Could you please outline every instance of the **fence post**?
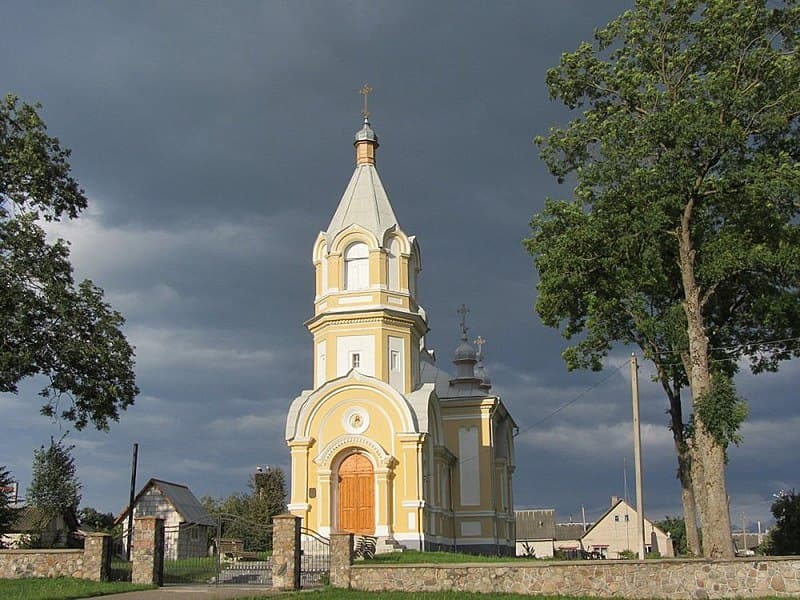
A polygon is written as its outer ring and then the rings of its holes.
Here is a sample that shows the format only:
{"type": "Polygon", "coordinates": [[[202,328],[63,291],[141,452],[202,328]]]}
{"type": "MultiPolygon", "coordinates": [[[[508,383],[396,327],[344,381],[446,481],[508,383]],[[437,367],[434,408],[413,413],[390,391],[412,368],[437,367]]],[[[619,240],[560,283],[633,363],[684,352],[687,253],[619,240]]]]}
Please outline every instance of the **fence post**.
{"type": "Polygon", "coordinates": [[[291,514],[281,514],[273,517],[273,553],[272,558],[273,580],[273,587],[286,590],[296,590],[300,588],[301,549],[300,540],[300,527],[301,519],[291,514]]]}
{"type": "Polygon", "coordinates": [[[131,554],[132,566],[132,583],[163,585],[164,555],[164,519],[153,517],[136,517],[133,535],[133,546],[131,554]]]}
{"type": "Polygon", "coordinates": [[[330,583],[332,587],[341,588],[350,588],[350,568],[353,563],[354,557],[354,534],[345,532],[336,532],[331,534],[330,541],[330,583]]]}
{"type": "Polygon", "coordinates": [[[94,581],[108,581],[110,572],[111,546],[111,536],[106,533],[87,533],[84,542],[84,578],[94,581]]]}

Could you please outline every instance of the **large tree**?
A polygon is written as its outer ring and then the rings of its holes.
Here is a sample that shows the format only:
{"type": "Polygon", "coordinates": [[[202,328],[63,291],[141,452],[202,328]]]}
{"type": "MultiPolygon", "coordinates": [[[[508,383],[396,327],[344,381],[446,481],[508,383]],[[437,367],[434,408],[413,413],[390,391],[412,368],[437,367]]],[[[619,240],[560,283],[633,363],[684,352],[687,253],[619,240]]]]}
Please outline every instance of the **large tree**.
{"type": "Polygon", "coordinates": [[[797,47],[800,12],[795,1],[737,0],[637,0],[635,7],[596,32],[594,44],[583,43],[546,74],[551,96],[582,113],[564,128],[553,128],[540,142],[544,161],[559,180],[574,182],[574,200],[548,201],[545,210],[532,219],[532,236],[525,242],[539,270],[537,310],[546,325],[561,328],[566,338],[579,338],[564,354],[569,368],[601,368],[602,360],[615,342],[637,344],[652,362],[670,403],[670,422],[678,455],[689,546],[697,552],[694,506],[703,525],[703,553],[710,557],[733,556],[724,470],[728,443],[739,441],[737,430],[746,413],[732,383],[741,357],[747,357],[754,372],[776,369],[780,361],[800,354],[797,338],[800,327],[800,230],[797,219],[800,212],[800,137],[800,51],[797,47]],[[681,414],[681,390],[687,386],[691,393],[692,415],[681,414]]]}
{"type": "Polygon", "coordinates": [[[16,393],[21,379],[41,375],[47,382],[39,394],[46,400],[40,411],[44,414],[72,421],[77,429],[83,429],[90,421],[97,429],[106,430],[111,420],[118,420],[120,411],[132,404],[138,391],[135,383],[133,350],[120,330],[125,320],[104,301],[103,291],[88,280],[74,285],[67,241],[49,242],[40,222],[75,218],[87,204],[85,195],[71,175],[68,160],[70,151],[61,147],[58,139],[47,135],[45,125],[34,106],[23,103],[10,94],[0,101],[0,392],[16,393]]]}

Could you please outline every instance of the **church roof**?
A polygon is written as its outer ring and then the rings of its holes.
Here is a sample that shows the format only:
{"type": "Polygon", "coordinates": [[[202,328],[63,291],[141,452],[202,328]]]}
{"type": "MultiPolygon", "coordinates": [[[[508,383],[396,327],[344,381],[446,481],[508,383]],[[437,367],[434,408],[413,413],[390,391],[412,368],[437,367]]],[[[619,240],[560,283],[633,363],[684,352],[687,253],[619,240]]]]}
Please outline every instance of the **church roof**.
{"type": "MultiPolygon", "coordinates": [[[[329,244],[337,234],[355,224],[365,228],[376,236],[379,243],[383,243],[383,236],[391,228],[399,226],[387,194],[375,167],[374,158],[369,160],[357,160],[357,165],[326,232],[329,244]]],[[[377,146],[377,137],[366,119],[364,125],[356,135],[356,145],[366,143],[374,150],[377,146]]]]}
{"type": "Polygon", "coordinates": [[[383,237],[387,230],[399,225],[382,182],[374,165],[368,164],[361,164],[356,166],[354,173],[342,197],[326,232],[330,244],[336,235],[351,225],[356,224],[368,230],[376,236],[379,243],[383,242],[383,237]]]}

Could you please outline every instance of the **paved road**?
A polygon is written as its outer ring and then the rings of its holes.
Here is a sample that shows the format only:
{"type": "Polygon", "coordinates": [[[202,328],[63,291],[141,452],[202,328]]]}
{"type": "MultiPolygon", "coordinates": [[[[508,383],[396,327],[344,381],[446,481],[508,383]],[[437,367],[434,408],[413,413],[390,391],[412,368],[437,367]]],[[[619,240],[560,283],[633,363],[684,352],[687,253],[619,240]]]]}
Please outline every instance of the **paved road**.
{"type": "Polygon", "coordinates": [[[248,597],[260,597],[279,596],[281,592],[273,589],[261,587],[235,586],[165,586],[154,590],[138,591],[96,597],[88,600],[191,600],[227,600],[248,597]]]}

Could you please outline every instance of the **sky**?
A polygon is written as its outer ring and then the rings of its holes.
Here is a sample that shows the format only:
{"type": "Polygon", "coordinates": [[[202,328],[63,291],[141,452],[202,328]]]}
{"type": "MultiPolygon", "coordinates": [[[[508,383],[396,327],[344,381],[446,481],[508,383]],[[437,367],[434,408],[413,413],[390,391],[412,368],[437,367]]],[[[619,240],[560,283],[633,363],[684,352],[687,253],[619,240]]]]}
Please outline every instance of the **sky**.
{"type": "MultiPolygon", "coordinates": [[[[459,339],[457,307],[468,304],[470,333],[486,338],[486,363],[495,388],[517,421],[515,506],[555,508],[559,521],[599,518],[614,495],[634,499],[629,348],[614,349],[601,373],[568,372],[560,355],[566,344],[558,331],[544,327],[534,312],[536,272],[522,246],[531,216],[543,208],[546,197],[570,198],[570,185],[558,185],[539,158],[533,138],[569,121],[571,113],[548,97],[545,71],[633,2],[614,0],[442,2],[341,1],[175,2],[5,2],[0,28],[0,93],[14,92],[27,102],[40,102],[49,131],[73,151],[71,165],[91,204],[78,220],[49,227],[50,234],[68,239],[77,279],[91,278],[126,319],[125,333],[136,348],[136,372],[141,394],[109,432],[81,431],[39,415],[36,380],[23,383],[17,396],[0,395],[0,461],[27,488],[34,449],[65,433],[74,450],[84,505],[118,514],[128,502],[132,445],[139,443],[138,487],[154,477],[187,484],[197,496],[224,497],[244,489],[257,464],[288,467],[289,455],[284,439],[285,414],[293,398],[312,384],[312,340],[303,324],[313,313],[312,243],[329,222],[353,170],[353,134],[360,127],[361,85],[370,83],[372,123],[380,139],[377,165],[403,231],[416,236],[423,252],[419,294],[432,328],[426,339],[445,371],[459,339]]],[[[751,403],[741,446],[729,450],[728,485],[733,523],[767,521],[773,493],[800,486],[796,458],[800,451],[800,408],[796,401],[800,361],[794,359],[775,374],[737,376],[738,389],[751,403]]],[[[640,368],[645,506],[649,518],[680,514],[680,494],[664,393],[650,379],[651,365],[640,368]]]]}

